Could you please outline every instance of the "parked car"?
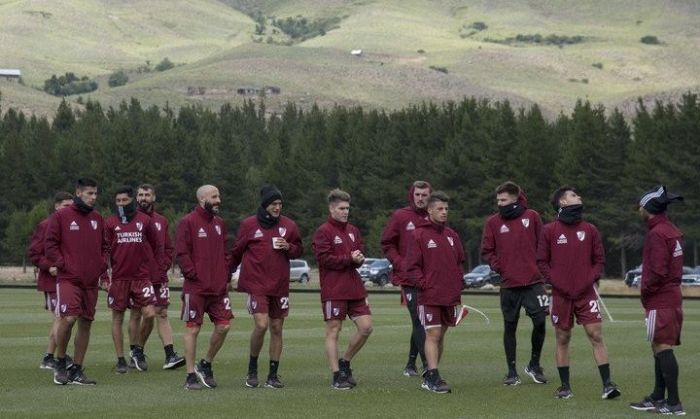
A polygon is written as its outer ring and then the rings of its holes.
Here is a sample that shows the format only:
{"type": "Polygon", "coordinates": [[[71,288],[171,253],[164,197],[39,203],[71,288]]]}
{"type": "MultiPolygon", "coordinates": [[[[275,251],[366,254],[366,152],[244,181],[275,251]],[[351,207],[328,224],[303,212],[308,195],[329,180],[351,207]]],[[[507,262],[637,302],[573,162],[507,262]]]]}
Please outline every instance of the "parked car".
{"type": "Polygon", "coordinates": [[[393,268],[391,264],[388,259],[378,259],[373,262],[368,268],[368,280],[373,282],[381,286],[386,285],[389,281],[390,276],[393,268]]]}
{"type": "MultiPolygon", "coordinates": [[[[686,286],[700,286],[700,273],[695,273],[695,269],[684,265],[683,270],[681,285],[686,286]]],[[[641,280],[641,272],[635,276],[632,282],[631,287],[639,287],[641,280]]]]}
{"type": "Polygon", "coordinates": [[[496,272],[491,269],[489,265],[483,264],[477,266],[470,272],[464,275],[463,278],[465,288],[480,288],[487,284],[500,285],[501,281],[501,276],[496,272]]]}
{"type": "Polygon", "coordinates": [[[376,261],[380,259],[377,258],[365,258],[362,266],[360,266],[357,270],[360,274],[361,277],[363,281],[365,281],[369,280],[369,266],[376,261]]]}
{"type": "Polygon", "coordinates": [[[308,283],[310,276],[310,269],[308,264],[306,260],[298,259],[291,259],[290,262],[290,281],[297,281],[301,283],[308,283]]]}
{"type": "Polygon", "coordinates": [[[641,275],[642,269],[642,265],[637,266],[637,267],[630,270],[625,274],[624,280],[625,284],[629,287],[630,287],[634,286],[632,284],[636,276],[641,275]]]}

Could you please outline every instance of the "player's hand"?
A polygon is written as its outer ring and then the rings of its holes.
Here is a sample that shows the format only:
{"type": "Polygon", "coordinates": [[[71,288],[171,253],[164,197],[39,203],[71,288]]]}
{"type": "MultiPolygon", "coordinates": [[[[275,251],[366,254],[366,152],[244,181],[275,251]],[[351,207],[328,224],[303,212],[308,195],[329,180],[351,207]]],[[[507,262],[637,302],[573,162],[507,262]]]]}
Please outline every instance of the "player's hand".
{"type": "Polygon", "coordinates": [[[284,238],[280,237],[279,237],[275,239],[276,241],[276,248],[281,250],[285,250],[285,251],[289,250],[290,246],[290,244],[284,238]]]}
{"type": "Polygon", "coordinates": [[[358,264],[361,264],[364,260],[364,256],[360,250],[355,250],[351,252],[351,257],[354,262],[358,264]]]}
{"type": "Polygon", "coordinates": [[[53,266],[49,268],[49,274],[52,276],[57,276],[58,268],[54,266],[53,266]]]}

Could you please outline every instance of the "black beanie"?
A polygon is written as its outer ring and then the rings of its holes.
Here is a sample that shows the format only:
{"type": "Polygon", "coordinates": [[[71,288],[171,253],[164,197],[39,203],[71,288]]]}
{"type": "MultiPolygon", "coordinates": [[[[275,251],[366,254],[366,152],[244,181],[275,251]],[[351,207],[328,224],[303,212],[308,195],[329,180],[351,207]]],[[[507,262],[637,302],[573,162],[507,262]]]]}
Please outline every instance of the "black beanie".
{"type": "Polygon", "coordinates": [[[261,188],[260,194],[261,196],[261,206],[266,209],[270,204],[276,200],[281,200],[282,196],[281,192],[273,185],[266,185],[261,188]]]}
{"type": "Polygon", "coordinates": [[[659,214],[665,212],[668,205],[669,204],[674,202],[683,201],[683,197],[675,194],[669,193],[664,185],[660,185],[655,187],[649,191],[645,192],[640,200],[639,205],[652,214],[659,214]]]}

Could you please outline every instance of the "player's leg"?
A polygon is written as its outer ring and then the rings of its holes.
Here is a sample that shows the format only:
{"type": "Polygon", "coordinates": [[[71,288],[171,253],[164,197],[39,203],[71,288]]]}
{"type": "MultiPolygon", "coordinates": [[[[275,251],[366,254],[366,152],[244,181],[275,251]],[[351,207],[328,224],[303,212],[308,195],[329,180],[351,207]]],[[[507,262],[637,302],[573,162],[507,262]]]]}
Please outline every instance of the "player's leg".
{"type": "Polygon", "coordinates": [[[136,368],[136,367],[132,358],[134,348],[138,345],[139,337],[139,332],[141,328],[141,311],[140,307],[136,307],[130,306],[130,312],[128,326],[128,333],[130,350],[129,355],[129,368],[136,368]]]}
{"type": "Polygon", "coordinates": [[[352,319],[356,326],[356,332],[351,337],[346,351],[343,357],[343,359],[350,362],[353,358],[366,343],[373,330],[371,315],[363,315],[352,319]]]}
{"type": "Polygon", "coordinates": [[[326,320],[325,341],[325,349],[330,368],[333,373],[339,372],[338,361],[338,341],[339,335],[342,329],[342,320],[336,319],[326,320]]]}
{"type": "Polygon", "coordinates": [[[545,384],[547,380],[540,365],[541,352],[544,344],[546,329],[546,320],[549,304],[549,298],[542,284],[536,284],[527,288],[523,296],[523,305],[527,314],[531,319],[533,327],[531,337],[531,357],[529,362],[525,369],[526,374],[531,377],[534,382],[538,384],[545,384]]]}
{"type": "Polygon", "coordinates": [[[447,325],[443,325],[442,324],[441,329],[442,327],[440,339],[438,345],[438,364],[440,363],[444,350],[444,342],[448,327],[447,325]]]}
{"type": "Polygon", "coordinates": [[[652,343],[652,349],[658,362],[658,367],[667,392],[666,400],[657,406],[656,412],[664,414],[685,415],[680,399],[678,386],[679,368],[673,348],[681,343],[680,340],[683,318],[682,308],[678,308],[650,310],[647,321],[652,325],[652,332],[649,337],[652,343]]]}
{"type": "Polygon", "coordinates": [[[419,319],[417,307],[417,290],[413,287],[404,287],[403,291],[406,302],[407,309],[409,313],[412,325],[412,331],[410,341],[409,357],[404,372],[404,376],[414,376],[418,375],[416,364],[417,357],[420,356],[422,365],[424,371],[426,368],[426,360],[424,351],[425,331],[419,319]]]}
{"type": "Polygon", "coordinates": [[[521,382],[517,373],[516,364],[516,356],[517,344],[516,335],[520,312],[521,303],[520,298],[520,291],[507,288],[500,289],[500,303],[504,321],[503,344],[506,357],[507,367],[507,373],[503,380],[503,385],[517,385],[521,382]]]}
{"type": "Polygon", "coordinates": [[[192,390],[199,390],[203,387],[198,383],[195,371],[197,339],[201,328],[201,326],[193,321],[187,321],[185,331],[183,338],[186,366],[187,377],[185,385],[185,389],[192,390]]]}
{"type": "Polygon", "coordinates": [[[209,346],[205,360],[206,361],[211,364],[214,360],[216,355],[219,351],[223,345],[228,332],[230,328],[230,324],[228,321],[216,322],[210,339],[209,346]]]}
{"type": "Polygon", "coordinates": [[[425,344],[424,348],[428,364],[428,368],[425,374],[421,387],[427,390],[438,393],[445,393],[450,392],[450,389],[441,377],[439,373],[438,367],[442,352],[442,348],[444,345],[444,336],[447,326],[438,324],[436,325],[426,325],[425,329],[426,335],[425,344]]]}
{"type": "Polygon", "coordinates": [[[278,371],[283,345],[283,333],[284,317],[280,318],[271,318],[269,323],[270,337],[269,350],[270,362],[268,376],[266,382],[266,387],[275,388],[280,388],[284,386],[278,377],[278,371]]]}
{"type": "Polygon", "coordinates": [[[117,359],[115,370],[118,373],[122,374],[127,372],[127,364],[124,355],[123,330],[124,311],[112,310],[112,318],[111,333],[117,359]]]}
{"type": "Polygon", "coordinates": [[[557,398],[569,398],[572,396],[571,392],[569,368],[569,346],[571,338],[571,329],[565,329],[555,328],[556,347],[555,352],[556,362],[561,383],[561,385],[557,392],[557,398]]]}
{"type": "Polygon", "coordinates": [[[230,327],[230,321],[233,317],[231,309],[230,299],[227,294],[214,297],[205,297],[204,311],[209,314],[210,319],[214,324],[214,329],[210,338],[209,345],[206,356],[196,365],[196,372],[201,381],[206,387],[213,388],[217,386],[213,373],[212,364],[217,354],[222,347],[224,343],[230,327]]]}
{"type": "MultiPolygon", "coordinates": [[[[264,339],[270,323],[267,310],[263,310],[266,312],[261,312],[253,313],[253,328],[250,339],[249,360],[248,370],[246,378],[246,386],[252,388],[258,387],[258,380],[257,376],[258,364],[258,358],[264,344],[264,339]]],[[[256,298],[252,296],[249,296],[249,307],[250,305],[250,300],[256,298]]],[[[272,342],[269,346],[272,347],[272,342]]]]}

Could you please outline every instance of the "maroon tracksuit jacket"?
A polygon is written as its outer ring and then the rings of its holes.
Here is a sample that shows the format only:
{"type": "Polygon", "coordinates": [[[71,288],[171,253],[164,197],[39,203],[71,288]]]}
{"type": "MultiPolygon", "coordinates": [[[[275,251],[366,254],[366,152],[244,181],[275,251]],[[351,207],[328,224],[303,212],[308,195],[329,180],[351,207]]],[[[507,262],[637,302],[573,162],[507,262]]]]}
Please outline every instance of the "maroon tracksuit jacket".
{"type": "Polygon", "coordinates": [[[512,219],[506,219],[497,214],[493,215],[487,219],[483,231],[481,249],[482,258],[486,260],[493,270],[499,273],[502,278],[501,288],[520,287],[542,282],[542,277],[537,266],[537,246],[542,228],[542,222],[539,214],[535,210],[527,209],[519,217],[512,219]]]}
{"type": "Polygon", "coordinates": [[[680,230],[670,222],[665,214],[659,214],[648,221],[648,231],[644,241],[641,286],[641,297],[644,308],[649,309],[673,308],[682,307],[682,297],[680,288],[683,264],[683,236],[680,230]]]}
{"type": "Polygon", "coordinates": [[[56,278],[49,273],[49,268],[54,266],[45,255],[44,246],[44,239],[49,220],[47,217],[37,225],[32,236],[28,250],[28,256],[34,266],[38,268],[37,283],[37,290],[52,293],[56,292],[56,278]]]}
{"type": "Polygon", "coordinates": [[[351,251],[358,250],[364,252],[364,246],[360,232],[354,225],[339,222],[329,217],[327,221],[318,228],[314,235],[312,246],[319,267],[321,290],[321,301],[334,300],[351,300],[367,298],[367,293],[357,269],[361,265],[354,262],[351,257],[351,251]]]}
{"type": "Polygon", "coordinates": [[[168,270],[172,264],[174,249],[169,233],[169,224],[167,218],[153,210],[152,212],[142,212],[151,217],[151,221],[158,233],[158,237],[163,245],[163,255],[161,264],[159,264],[151,248],[148,250],[149,263],[148,267],[150,274],[150,280],[152,284],[162,284],[168,282],[168,270]]]}
{"type": "Polygon", "coordinates": [[[45,254],[51,265],[58,268],[57,282],[70,281],[84,288],[97,288],[99,284],[99,278],[107,269],[103,218],[96,210],[86,213],[81,212],[74,203],[71,207],[59,209],[50,217],[45,236],[45,254]]]}
{"type": "Polygon", "coordinates": [[[603,245],[597,228],[584,220],[570,225],[557,220],[544,225],[541,239],[538,244],[537,261],[538,266],[545,280],[551,284],[555,293],[569,299],[576,299],[591,289],[593,285],[601,276],[605,261],[603,245]]]}
{"type": "Polygon", "coordinates": [[[459,235],[452,229],[444,225],[430,222],[418,226],[413,235],[413,239],[409,244],[405,261],[408,281],[420,289],[418,296],[418,303],[422,305],[453,306],[461,303],[461,293],[463,282],[463,274],[464,252],[459,235]]]}
{"type": "Polygon", "coordinates": [[[233,270],[242,262],[237,288],[238,291],[255,295],[259,295],[283,297],[289,294],[290,265],[289,260],[300,256],[303,252],[302,242],[296,223],[285,216],[280,216],[278,223],[270,228],[262,228],[255,215],[243,220],[240,225],[237,238],[231,254],[231,266],[233,270]],[[282,237],[290,244],[289,251],[272,249],[272,237],[282,237]]]}
{"type": "Polygon", "coordinates": [[[427,217],[427,210],[415,207],[413,193],[415,188],[412,186],[409,191],[409,206],[396,210],[389,219],[381,237],[381,245],[384,256],[389,260],[393,267],[391,280],[393,285],[400,286],[414,286],[407,282],[404,260],[409,243],[412,239],[413,233],[418,226],[426,221],[427,217]]]}
{"type": "Polygon", "coordinates": [[[184,277],[183,292],[200,295],[225,295],[230,281],[230,269],[226,251],[226,230],[224,222],[220,217],[213,215],[198,205],[194,210],[185,216],[177,226],[176,243],[176,258],[184,277]]]}
{"type": "Polygon", "coordinates": [[[137,211],[131,221],[123,225],[117,215],[110,216],[105,223],[105,233],[112,270],[111,275],[112,280],[150,280],[151,276],[150,269],[150,259],[154,255],[155,259],[160,261],[159,266],[163,265],[163,244],[158,236],[158,232],[148,215],[137,211]]]}

